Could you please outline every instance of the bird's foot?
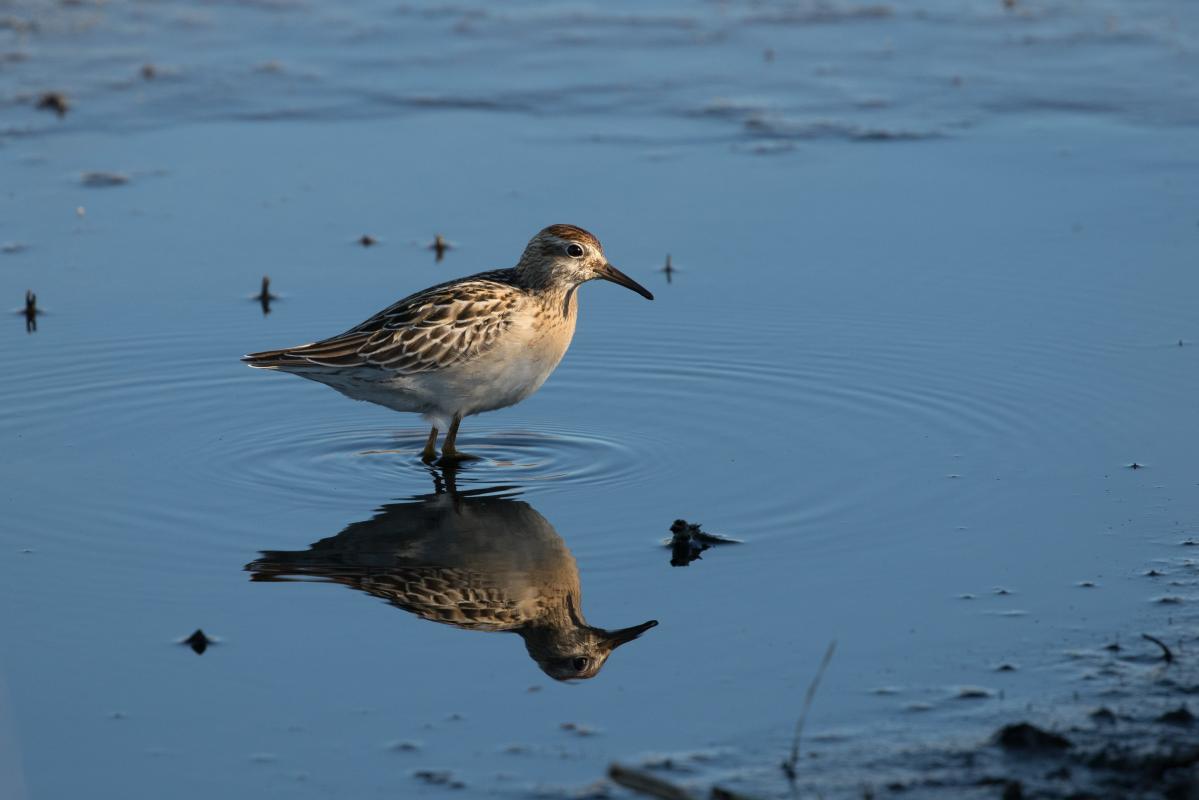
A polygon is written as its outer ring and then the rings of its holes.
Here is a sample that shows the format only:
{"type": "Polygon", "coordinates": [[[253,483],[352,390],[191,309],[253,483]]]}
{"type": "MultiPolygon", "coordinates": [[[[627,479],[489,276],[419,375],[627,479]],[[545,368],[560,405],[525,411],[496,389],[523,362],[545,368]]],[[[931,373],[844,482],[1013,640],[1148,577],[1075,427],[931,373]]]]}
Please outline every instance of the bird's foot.
{"type": "Polygon", "coordinates": [[[443,449],[441,457],[437,462],[438,465],[444,467],[453,467],[467,461],[480,460],[480,456],[462,452],[457,450],[450,450],[448,451],[443,449]]]}

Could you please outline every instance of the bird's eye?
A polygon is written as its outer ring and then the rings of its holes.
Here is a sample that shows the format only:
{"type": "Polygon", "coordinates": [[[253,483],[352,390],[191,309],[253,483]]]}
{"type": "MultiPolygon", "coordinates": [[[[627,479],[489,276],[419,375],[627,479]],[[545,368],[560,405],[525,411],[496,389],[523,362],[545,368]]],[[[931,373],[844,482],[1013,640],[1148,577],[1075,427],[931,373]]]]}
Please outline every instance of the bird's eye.
{"type": "Polygon", "coordinates": [[[582,258],[585,252],[581,246],[577,244],[569,244],[566,249],[566,253],[573,258],[582,258]]]}
{"type": "Polygon", "coordinates": [[[580,672],[584,670],[588,663],[588,659],[580,657],[574,659],[572,663],[575,670],[580,672]]]}

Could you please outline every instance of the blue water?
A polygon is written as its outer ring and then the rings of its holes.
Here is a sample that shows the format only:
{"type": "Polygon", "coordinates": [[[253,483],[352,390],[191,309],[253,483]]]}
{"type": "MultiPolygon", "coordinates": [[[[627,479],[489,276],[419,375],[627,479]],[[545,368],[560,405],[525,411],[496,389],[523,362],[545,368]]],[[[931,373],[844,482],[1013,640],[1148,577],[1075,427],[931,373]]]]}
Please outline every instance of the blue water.
{"type": "Polygon", "coordinates": [[[708,754],[693,779],[720,774],[765,797],[787,791],[778,769],[809,681],[831,639],[839,646],[807,724],[820,748],[871,747],[880,729],[908,738],[984,735],[993,720],[1076,689],[1087,676],[1066,665],[1066,651],[1173,625],[1153,600],[1172,591],[1141,574],[1197,532],[1195,396],[1199,396],[1196,248],[1199,243],[1199,17],[1184,3],[928,3],[900,7],[822,3],[484,4],[128,3],[0,6],[0,244],[0,305],[16,310],[30,288],[45,311],[32,334],[16,312],[0,332],[0,604],[0,796],[441,796],[417,771],[449,770],[464,795],[565,796],[600,779],[608,763],[672,752],[708,754]],[[585,286],[573,348],[541,392],[514,408],[466,420],[460,446],[487,456],[456,476],[459,490],[502,490],[544,520],[577,564],[587,621],[605,628],[661,623],[616,652],[593,680],[562,685],[543,674],[515,634],[456,630],[331,583],[254,583],[244,567],[266,551],[298,551],[439,488],[417,457],[425,432],[419,419],[354,402],[312,382],[245,369],[240,354],[336,334],[407,293],[455,276],[512,264],[530,235],[556,221],[597,233],[612,261],[656,293],[652,304],[610,283],[585,286]],[[660,543],[679,516],[741,540],[679,570],[660,543]],[[73,106],[63,118],[32,107],[43,91],[63,90],[73,106]],[[198,627],[220,640],[200,657],[176,642],[198,627]],[[267,316],[251,298],[266,273],[279,297],[267,316]],[[89,170],[129,177],[110,189],[82,185],[89,170]],[[439,232],[455,245],[439,263],[425,245],[439,232]],[[960,686],[988,688],[989,699],[960,701],[960,686]]]}

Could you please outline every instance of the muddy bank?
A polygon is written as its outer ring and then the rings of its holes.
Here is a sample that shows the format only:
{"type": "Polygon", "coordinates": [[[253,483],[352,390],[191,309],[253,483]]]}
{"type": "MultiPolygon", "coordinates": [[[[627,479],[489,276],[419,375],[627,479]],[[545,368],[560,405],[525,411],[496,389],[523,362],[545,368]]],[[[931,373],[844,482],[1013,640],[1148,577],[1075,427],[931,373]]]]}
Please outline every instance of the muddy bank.
{"type": "MultiPolygon", "coordinates": [[[[1142,575],[1175,602],[1153,602],[1155,633],[1123,630],[1118,637],[1096,641],[1093,648],[1062,652],[1057,671],[1072,673],[1076,689],[1068,695],[1032,697],[1021,715],[999,715],[969,731],[958,727],[949,739],[943,732],[877,731],[859,741],[832,732],[817,733],[804,749],[793,785],[786,777],[783,747],[772,760],[767,752],[741,753],[735,744],[726,749],[650,754],[615,764],[609,778],[635,794],[658,797],[971,798],[1138,798],[1170,800],[1199,797],[1199,616],[1190,609],[1199,594],[1199,560],[1179,557],[1144,568],[1142,575]]],[[[1006,663],[995,669],[1006,672],[1018,668],[1006,663]]]]}

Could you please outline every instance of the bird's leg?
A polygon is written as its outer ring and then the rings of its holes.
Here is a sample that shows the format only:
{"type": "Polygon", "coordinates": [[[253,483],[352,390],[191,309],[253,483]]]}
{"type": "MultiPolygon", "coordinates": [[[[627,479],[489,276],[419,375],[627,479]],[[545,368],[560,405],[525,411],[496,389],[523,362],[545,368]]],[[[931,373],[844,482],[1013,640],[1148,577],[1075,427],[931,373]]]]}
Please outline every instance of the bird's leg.
{"type": "Polygon", "coordinates": [[[461,414],[455,414],[442,446],[442,455],[440,463],[445,464],[455,464],[461,461],[475,459],[475,456],[458,451],[455,446],[457,434],[461,421],[461,414]]]}
{"type": "Polygon", "coordinates": [[[423,449],[421,459],[426,463],[431,463],[436,459],[437,453],[436,445],[438,436],[438,429],[434,426],[431,430],[430,434],[423,449]]]}

